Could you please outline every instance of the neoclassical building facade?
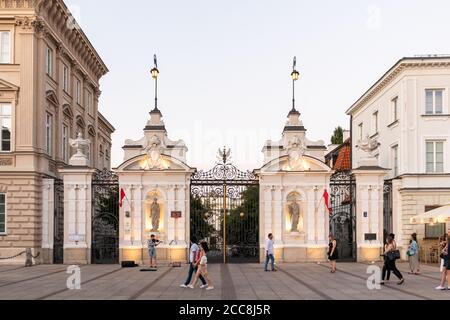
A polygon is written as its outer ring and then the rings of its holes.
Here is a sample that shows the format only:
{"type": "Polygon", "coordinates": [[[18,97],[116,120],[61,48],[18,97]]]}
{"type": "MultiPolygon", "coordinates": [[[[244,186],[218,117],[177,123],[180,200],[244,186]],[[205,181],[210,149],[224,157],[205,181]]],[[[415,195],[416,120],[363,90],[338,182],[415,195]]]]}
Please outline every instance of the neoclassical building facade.
{"type": "Polygon", "coordinates": [[[26,248],[32,248],[34,252],[43,250],[39,258],[46,262],[51,262],[51,248],[47,242],[43,240],[43,233],[48,227],[43,225],[43,208],[42,191],[54,187],[48,182],[60,179],[59,169],[67,165],[72,153],[68,142],[80,133],[90,140],[88,166],[94,168],[110,168],[111,134],[115,129],[99,111],[99,79],[109,71],[106,66],[86,36],[76,23],[62,0],[13,0],[0,2],[0,119],[2,127],[1,133],[0,168],[0,256],[10,256],[20,252],[26,248]]]}
{"type": "Polygon", "coordinates": [[[449,225],[444,223],[415,225],[410,222],[412,217],[450,203],[450,56],[419,56],[402,58],[392,67],[348,109],[347,114],[351,117],[352,129],[352,147],[353,161],[352,166],[355,170],[361,166],[360,161],[364,156],[358,146],[367,138],[377,141],[379,146],[375,151],[376,165],[387,170],[382,177],[385,182],[385,209],[383,219],[385,233],[395,233],[405,259],[411,234],[416,232],[422,244],[430,240],[430,246],[437,241],[438,237],[445,233],[449,225]]]}

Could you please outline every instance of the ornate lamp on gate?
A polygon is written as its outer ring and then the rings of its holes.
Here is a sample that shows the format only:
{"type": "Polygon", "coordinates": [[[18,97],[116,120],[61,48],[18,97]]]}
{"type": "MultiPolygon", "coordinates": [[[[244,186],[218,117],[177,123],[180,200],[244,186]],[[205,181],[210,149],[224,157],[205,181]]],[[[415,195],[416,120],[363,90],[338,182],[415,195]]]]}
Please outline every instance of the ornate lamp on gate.
{"type": "Polygon", "coordinates": [[[293,70],[291,74],[291,75],[293,82],[293,96],[292,103],[293,101],[292,111],[296,112],[295,103],[295,82],[299,80],[300,74],[296,69],[297,60],[295,56],[294,58],[293,63],[293,70]]]}
{"type": "Polygon", "coordinates": [[[154,58],[154,66],[151,70],[151,73],[152,77],[155,81],[155,104],[154,111],[156,111],[158,110],[157,97],[157,93],[158,85],[157,87],[159,72],[157,65],[157,57],[155,53],[154,58]]]}

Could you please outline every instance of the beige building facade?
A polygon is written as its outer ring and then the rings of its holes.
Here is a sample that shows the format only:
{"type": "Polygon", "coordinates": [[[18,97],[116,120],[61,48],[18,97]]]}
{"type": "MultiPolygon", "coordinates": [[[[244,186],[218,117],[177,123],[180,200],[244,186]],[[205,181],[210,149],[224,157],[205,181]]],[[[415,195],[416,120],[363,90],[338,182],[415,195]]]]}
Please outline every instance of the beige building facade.
{"type": "MultiPolygon", "coordinates": [[[[72,153],[69,142],[80,133],[91,142],[88,149],[89,167],[100,169],[110,167],[111,134],[115,129],[99,111],[99,79],[109,71],[104,63],[81,29],[77,26],[63,1],[57,0],[40,1],[24,0],[0,1],[0,119],[2,128],[1,132],[0,167],[0,257],[11,256],[21,252],[26,248],[32,248],[34,252],[43,247],[43,233],[49,226],[43,226],[43,207],[42,190],[52,187],[45,181],[62,178],[58,170],[67,165],[72,153]]],[[[43,253],[38,259],[45,262],[51,262],[51,247],[44,248],[43,253]]],[[[16,258],[24,260],[23,256],[16,258]]]]}

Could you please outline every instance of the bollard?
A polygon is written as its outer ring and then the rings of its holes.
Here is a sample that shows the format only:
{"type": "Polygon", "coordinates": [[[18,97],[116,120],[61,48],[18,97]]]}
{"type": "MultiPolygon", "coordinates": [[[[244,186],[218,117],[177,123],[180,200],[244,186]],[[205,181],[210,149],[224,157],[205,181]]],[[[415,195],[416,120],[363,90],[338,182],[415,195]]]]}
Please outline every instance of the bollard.
{"type": "Polygon", "coordinates": [[[32,267],[33,265],[33,258],[31,250],[31,248],[27,248],[26,251],[26,258],[25,267],[32,267]]]}

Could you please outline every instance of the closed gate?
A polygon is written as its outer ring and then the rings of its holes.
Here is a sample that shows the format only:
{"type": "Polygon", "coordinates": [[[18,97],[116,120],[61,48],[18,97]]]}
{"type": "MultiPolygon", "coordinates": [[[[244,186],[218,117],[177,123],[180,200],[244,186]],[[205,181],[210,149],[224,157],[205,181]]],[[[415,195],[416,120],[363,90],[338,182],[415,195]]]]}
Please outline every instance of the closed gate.
{"type": "Polygon", "coordinates": [[[63,181],[59,179],[54,179],[54,218],[53,255],[53,264],[63,264],[64,260],[64,204],[64,186],[63,181]]]}
{"type": "Polygon", "coordinates": [[[106,169],[97,172],[93,175],[92,188],[92,241],[91,258],[93,264],[115,264],[119,263],[119,189],[118,178],[116,174],[106,169]]]}
{"type": "Polygon", "coordinates": [[[251,171],[242,172],[228,161],[230,153],[224,149],[219,155],[220,161],[211,171],[197,171],[191,178],[190,226],[191,236],[195,236],[199,240],[205,240],[209,245],[208,261],[214,263],[259,263],[259,181],[251,171]]]}
{"type": "Polygon", "coordinates": [[[340,261],[356,261],[356,255],[357,251],[356,244],[356,212],[355,208],[356,196],[356,186],[355,181],[350,172],[345,171],[336,172],[331,178],[330,185],[331,206],[332,210],[330,218],[330,233],[336,238],[340,261]]]}

